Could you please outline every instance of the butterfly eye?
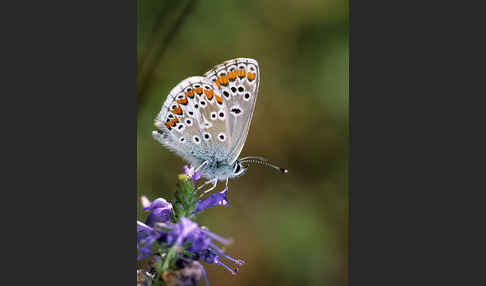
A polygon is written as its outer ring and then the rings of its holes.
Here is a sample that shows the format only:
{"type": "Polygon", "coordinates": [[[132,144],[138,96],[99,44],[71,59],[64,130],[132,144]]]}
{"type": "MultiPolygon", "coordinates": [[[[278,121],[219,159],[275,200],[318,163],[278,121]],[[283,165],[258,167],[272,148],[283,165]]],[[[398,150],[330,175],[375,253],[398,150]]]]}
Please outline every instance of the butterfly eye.
{"type": "Polygon", "coordinates": [[[186,122],[186,124],[188,127],[192,125],[192,121],[189,119],[187,119],[186,122]]]}
{"type": "Polygon", "coordinates": [[[206,90],[210,90],[210,87],[207,85],[205,85],[204,88],[206,90]]]}
{"type": "Polygon", "coordinates": [[[202,107],[205,107],[206,106],[206,102],[203,100],[201,100],[200,103],[202,107]]]}
{"type": "Polygon", "coordinates": [[[232,93],[236,93],[237,90],[236,87],[232,86],[234,87],[231,87],[231,89],[232,93]]]}
{"type": "Polygon", "coordinates": [[[251,94],[247,92],[248,93],[245,93],[243,97],[244,97],[244,100],[248,101],[250,99],[251,95],[251,94]]]}
{"type": "Polygon", "coordinates": [[[192,87],[191,89],[190,87],[186,89],[186,92],[188,92],[192,91],[192,87]]]}
{"type": "Polygon", "coordinates": [[[196,135],[194,136],[193,137],[193,142],[197,143],[195,144],[200,144],[200,138],[196,135]]]}
{"type": "Polygon", "coordinates": [[[224,119],[225,113],[221,111],[220,113],[219,111],[219,117],[220,119],[224,119]]]}
{"type": "Polygon", "coordinates": [[[239,86],[238,89],[239,92],[243,92],[244,91],[244,87],[243,86],[239,86]]]}
{"type": "Polygon", "coordinates": [[[193,87],[198,88],[202,87],[198,84],[197,84],[193,87]]]}
{"type": "Polygon", "coordinates": [[[234,172],[235,174],[240,173],[238,172],[242,169],[241,168],[240,164],[236,163],[235,166],[236,164],[234,172]]]}
{"type": "Polygon", "coordinates": [[[212,120],[215,120],[217,117],[217,113],[215,112],[211,112],[211,116],[210,114],[212,120]]]}
{"type": "Polygon", "coordinates": [[[178,140],[182,143],[186,140],[184,139],[186,138],[182,137],[178,140]]]}

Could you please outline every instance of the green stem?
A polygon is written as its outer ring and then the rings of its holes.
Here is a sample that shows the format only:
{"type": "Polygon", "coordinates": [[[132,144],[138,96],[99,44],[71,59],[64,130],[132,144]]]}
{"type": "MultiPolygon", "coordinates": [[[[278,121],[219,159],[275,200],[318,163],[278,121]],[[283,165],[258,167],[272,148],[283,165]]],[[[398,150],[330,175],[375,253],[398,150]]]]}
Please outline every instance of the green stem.
{"type": "Polygon", "coordinates": [[[168,254],[167,255],[163,265],[162,266],[162,272],[168,270],[169,268],[169,264],[172,259],[175,255],[177,250],[177,245],[173,245],[169,250],[168,254]]]}

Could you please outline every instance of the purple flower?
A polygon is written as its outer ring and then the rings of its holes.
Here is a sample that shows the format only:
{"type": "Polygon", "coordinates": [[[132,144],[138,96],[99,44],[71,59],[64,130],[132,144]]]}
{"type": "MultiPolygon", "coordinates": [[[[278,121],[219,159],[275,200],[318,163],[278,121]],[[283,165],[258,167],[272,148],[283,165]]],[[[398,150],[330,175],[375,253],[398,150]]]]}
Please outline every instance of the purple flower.
{"type": "Polygon", "coordinates": [[[202,260],[208,263],[221,266],[229,271],[234,275],[238,272],[238,267],[246,263],[241,260],[235,259],[223,253],[223,250],[214,244],[212,240],[224,245],[231,243],[231,240],[226,239],[219,236],[198,225],[194,222],[184,217],[176,224],[170,224],[162,223],[163,227],[170,229],[167,233],[162,230],[156,229],[137,220],[137,246],[139,250],[139,255],[137,259],[140,260],[154,255],[151,251],[152,244],[157,240],[166,243],[169,247],[176,246],[181,246],[190,243],[184,250],[192,253],[194,260],[202,260]],[[233,269],[221,261],[221,258],[227,259],[237,265],[236,268],[233,269]]]}
{"type": "Polygon", "coordinates": [[[172,205],[162,198],[158,198],[151,202],[149,201],[147,197],[143,196],[142,195],[141,200],[144,211],[150,211],[150,213],[146,220],[146,225],[153,227],[156,223],[161,222],[165,223],[170,221],[172,214],[172,205]]]}
{"type": "Polygon", "coordinates": [[[198,170],[196,173],[195,168],[195,167],[191,165],[189,166],[185,165],[184,168],[184,173],[192,179],[193,184],[198,180],[201,178],[200,172],[198,170]]]}
{"type": "Polygon", "coordinates": [[[229,205],[228,200],[226,195],[227,191],[226,187],[224,190],[218,193],[211,194],[211,195],[204,199],[197,202],[193,215],[195,215],[200,212],[207,208],[220,205],[228,207],[229,205]]]}
{"type": "MultiPolygon", "coordinates": [[[[208,240],[208,245],[212,244],[211,239],[213,239],[218,242],[225,245],[229,244],[231,241],[227,239],[221,237],[207,230],[208,229],[198,227],[197,223],[194,222],[184,217],[182,217],[180,221],[176,224],[172,226],[167,238],[167,244],[175,244],[179,246],[186,242],[190,242],[192,243],[196,242],[198,243],[203,240],[208,240]]],[[[201,245],[206,245],[205,243],[201,245]]]]}
{"type": "Polygon", "coordinates": [[[193,237],[193,232],[197,230],[198,228],[197,224],[184,217],[182,217],[178,223],[174,225],[168,234],[167,243],[172,244],[176,244],[177,246],[181,246],[184,242],[188,240],[190,241],[193,237]]]}
{"type": "Polygon", "coordinates": [[[211,243],[211,238],[206,235],[202,230],[198,228],[197,230],[193,231],[190,238],[191,244],[191,246],[186,250],[195,253],[199,252],[208,248],[211,243]]]}
{"type": "Polygon", "coordinates": [[[237,269],[232,269],[221,261],[220,256],[240,266],[245,263],[241,260],[235,259],[224,254],[222,250],[215,245],[212,241],[212,239],[224,245],[228,245],[231,241],[223,238],[203,228],[201,228],[195,223],[186,218],[182,218],[176,225],[174,225],[168,234],[167,239],[167,243],[170,245],[175,245],[180,246],[190,241],[191,245],[185,250],[193,253],[197,257],[208,263],[219,265],[230,271],[232,274],[236,274],[237,269]]]}
{"type": "MultiPolygon", "coordinates": [[[[238,267],[244,264],[244,262],[226,255],[215,243],[222,245],[228,245],[231,241],[211,232],[206,228],[197,226],[198,224],[185,217],[181,217],[177,223],[171,223],[171,219],[173,214],[172,205],[161,197],[151,201],[146,197],[142,195],[141,199],[143,210],[149,212],[148,216],[145,223],[137,221],[137,242],[138,254],[137,261],[149,257],[161,260],[164,253],[168,253],[166,257],[171,260],[164,261],[165,268],[171,261],[181,261],[185,259],[196,261],[203,261],[221,266],[236,275],[238,267]],[[236,268],[231,268],[227,262],[221,260],[226,260],[236,265],[236,268]],[[153,243],[160,243],[155,248],[153,243]]],[[[198,201],[192,215],[196,215],[207,208],[220,205],[225,206],[229,206],[226,187],[223,191],[213,194],[202,200],[198,201]]],[[[185,174],[190,177],[193,183],[199,179],[200,175],[193,166],[185,166],[184,169],[185,174]]]]}
{"type": "Polygon", "coordinates": [[[223,267],[229,271],[234,275],[236,275],[238,271],[238,267],[244,264],[245,262],[241,260],[235,259],[231,257],[226,255],[223,253],[212,248],[208,249],[199,253],[201,259],[206,262],[211,264],[215,264],[223,267]],[[233,262],[238,266],[234,269],[231,268],[220,260],[220,256],[221,256],[233,262]]]}
{"type": "Polygon", "coordinates": [[[154,255],[151,250],[153,243],[158,240],[164,240],[167,235],[164,231],[158,229],[154,229],[155,223],[166,223],[170,221],[172,213],[172,205],[162,198],[158,198],[151,202],[147,197],[143,196],[141,198],[142,207],[144,211],[149,211],[150,213],[145,222],[145,224],[137,220],[137,247],[140,253],[136,260],[140,260],[154,255]]]}
{"type": "Polygon", "coordinates": [[[139,255],[136,260],[141,260],[148,257],[153,256],[151,249],[153,243],[164,236],[164,234],[162,231],[154,229],[151,227],[137,220],[137,247],[139,250],[139,255]]]}

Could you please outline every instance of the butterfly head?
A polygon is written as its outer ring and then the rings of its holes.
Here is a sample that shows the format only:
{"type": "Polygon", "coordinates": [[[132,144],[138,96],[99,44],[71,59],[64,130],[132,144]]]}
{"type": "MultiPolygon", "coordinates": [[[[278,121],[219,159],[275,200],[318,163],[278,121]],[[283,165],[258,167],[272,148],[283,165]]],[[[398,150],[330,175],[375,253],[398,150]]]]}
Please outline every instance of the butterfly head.
{"type": "Polygon", "coordinates": [[[241,176],[245,173],[246,173],[248,167],[243,166],[242,162],[240,160],[236,160],[232,167],[233,169],[233,177],[237,177],[241,176]]]}

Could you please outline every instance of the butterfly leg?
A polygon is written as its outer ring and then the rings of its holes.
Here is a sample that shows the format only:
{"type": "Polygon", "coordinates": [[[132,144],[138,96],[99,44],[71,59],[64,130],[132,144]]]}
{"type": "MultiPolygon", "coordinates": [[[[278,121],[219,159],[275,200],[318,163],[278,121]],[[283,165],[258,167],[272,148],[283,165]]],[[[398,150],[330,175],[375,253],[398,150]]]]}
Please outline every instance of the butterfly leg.
{"type": "Polygon", "coordinates": [[[197,172],[203,167],[208,164],[208,161],[204,161],[200,166],[196,168],[195,172],[197,172]]]}
{"type": "Polygon", "coordinates": [[[197,192],[205,186],[209,184],[214,184],[213,180],[215,179],[210,179],[212,180],[208,180],[202,184],[198,187],[197,186],[196,192],[197,192]]]}
{"type": "Polygon", "coordinates": [[[211,183],[214,185],[212,187],[204,191],[200,196],[201,197],[202,197],[206,194],[215,189],[217,185],[217,178],[215,178],[213,179],[208,181],[204,184],[199,187],[198,190],[203,186],[211,183]]]}

